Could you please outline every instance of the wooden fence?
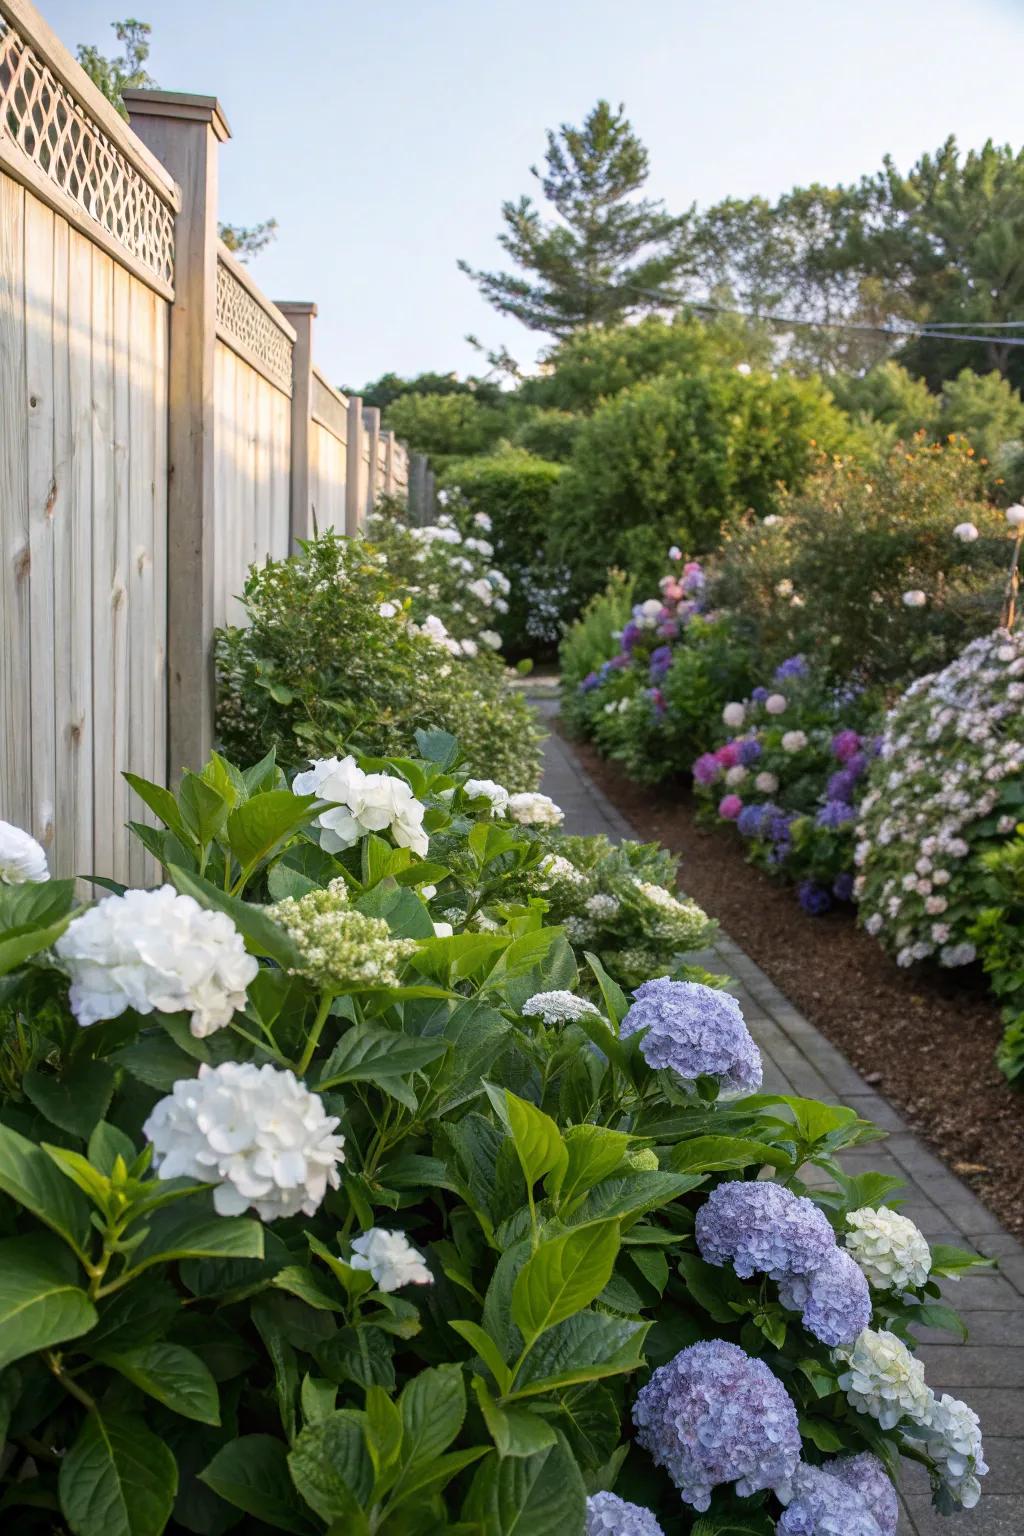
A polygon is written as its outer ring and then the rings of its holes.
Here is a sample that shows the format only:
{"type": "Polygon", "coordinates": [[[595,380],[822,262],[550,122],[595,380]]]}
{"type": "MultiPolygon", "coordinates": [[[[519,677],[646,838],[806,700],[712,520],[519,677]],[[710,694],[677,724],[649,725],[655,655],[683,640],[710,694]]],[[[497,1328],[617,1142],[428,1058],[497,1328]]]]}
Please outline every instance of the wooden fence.
{"type": "Polygon", "coordinates": [[[53,871],[142,880],[149,867],[124,824],[139,813],[120,774],[127,768],[161,782],[204,760],[213,742],[212,631],[242,617],[237,597],[250,563],[285,554],[316,527],[356,532],[380,493],[410,494],[410,456],[359,399],[339,395],[314,363],[315,304],[271,302],[217,237],[217,156],[230,131],[216,99],[161,92],[126,92],[130,126],[109,105],[29,3],[0,0],[0,817],[30,829],[47,849],[53,871]]]}

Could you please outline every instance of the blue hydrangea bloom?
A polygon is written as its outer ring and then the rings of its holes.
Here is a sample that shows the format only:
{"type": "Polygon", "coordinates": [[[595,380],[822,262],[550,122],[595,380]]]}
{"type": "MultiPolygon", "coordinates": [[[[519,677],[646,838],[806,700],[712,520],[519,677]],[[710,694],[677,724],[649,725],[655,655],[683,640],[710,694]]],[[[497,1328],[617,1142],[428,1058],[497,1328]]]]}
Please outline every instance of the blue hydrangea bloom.
{"type": "Polygon", "coordinates": [[[684,1501],[700,1512],[708,1509],[714,1487],[732,1482],[741,1497],[788,1484],[799,1464],[801,1444],[796,1407],[782,1383],[762,1361],[747,1356],[740,1347],[722,1340],[708,1340],[688,1347],[654,1373],[638,1395],[633,1410],[638,1442],[671,1477],[684,1501]]]}
{"type": "Polygon", "coordinates": [[[797,1468],[792,1485],[793,1496],[776,1527],[777,1536],[883,1536],[866,1502],[854,1488],[822,1468],[804,1464],[797,1468]]]}
{"type": "Polygon", "coordinates": [[[745,1024],[738,1002],[728,993],[697,983],[671,981],[667,976],[643,983],[633,994],[635,1000],[622,1021],[619,1034],[625,1039],[643,1028],[648,1030],[639,1047],[648,1066],[671,1069],[691,1083],[703,1075],[718,1078],[722,1093],[756,1093],[762,1082],[761,1056],[745,1024]]]}
{"type": "Polygon", "coordinates": [[[896,1490],[882,1462],[869,1451],[857,1455],[838,1458],[827,1463],[826,1470],[833,1476],[856,1490],[866,1503],[878,1526],[882,1536],[896,1536],[899,1519],[899,1511],[896,1490]]]}
{"type": "Polygon", "coordinates": [[[837,900],[847,902],[853,900],[854,888],[854,875],[846,870],[838,874],[833,882],[832,893],[837,900]]]}
{"type": "Polygon", "coordinates": [[[737,819],[736,826],[742,836],[749,837],[756,837],[760,835],[764,818],[765,806],[758,804],[746,804],[737,819]]]}
{"type": "Polygon", "coordinates": [[[720,1267],[729,1262],[739,1277],[746,1278],[761,1272],[779,1281],[817,1269],[836,1251],[836,1237],[824,1213],[810,1200],[769,1181],[728,1181],[716,1186],[696,1215],[696,1241],[704,1261],[720,1267]]]}
{"type": "Polygon", "coordinates": [[[862,1271],[847,1251],[836,1246],[820,1266],[809,1273],[793,1273],[780,1279],[779,1295],[783,1305],[802,1314],[803,1325],[822,1342],[833,1348],[853,1343],[871,1322],[871,1303],[868,1283],[862,1271]]]}
{"type": "Polygon", "coordinates": [[[803,910],[813,916],[822,915],[831,908],[831,897],[827,888],[818,882],[807,878],[799,883],[797,889],[798,900],[803,910]]]}
{"type": "Polygon", "coordinates": [[[816,814],[816,825],[822,828],[832,830],[837,830],[851,823],[856,817],[856,812],[853,806],[842,799],[834,798],[829,798],[816,814]]]}
{"type": "Polygon", "coordinates": [[[806,676],[808,669],[806,658],[801,654],[797,654],[785,660],[777,667],[774,676],[779,681],[806,676]]]}
{"type": "Polygon", "coordinates": [[[739,763],[748,767],[755,763],[762,756],[762,749],[760,743],[752,737],[745,737],[738,742],[739,763]]]}
{"type": "Polygon", "coordinates": [[[624,1500],[610,1492],[599,1492],[587,1499],[585,1536],[664,1536],[663,1528],[650,1510],[624,1500]]]}
{"type": "Polygon", "coordinates": [[[652,681],[658,682],[663,679],[670,667],[673,659],[673,651],[669,645],[661,645],[653,650],[649,659],[649,667],[652,681]]]}
{"type": "Polygon", "coordinates": [[[752,690],[751,698],[756,703],[763,703],[769,696],[769,689],[763,685],[759,685],[752,690]]]}

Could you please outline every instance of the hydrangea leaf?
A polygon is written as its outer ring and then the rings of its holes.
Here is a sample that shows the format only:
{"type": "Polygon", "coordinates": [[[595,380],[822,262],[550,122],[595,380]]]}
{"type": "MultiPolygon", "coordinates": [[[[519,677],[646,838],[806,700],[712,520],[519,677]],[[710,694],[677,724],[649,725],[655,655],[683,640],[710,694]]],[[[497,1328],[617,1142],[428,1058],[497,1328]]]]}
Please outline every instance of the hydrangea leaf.
{"type": "Polygon", "coordinates": [[[527,1351],[542,1333],[589,1305],[604,1289],[610,1279],[620,1244],[618,1221],[608,1221],[580,1229],[541,1243],[518,1274],[512,1293],[512,1316],[523,1335],[527,1351]]]}
{"type": "Polygon", "coordinates": [[[228,1503],[273,1527],[304,1536],[316,1530],[316,1525],[297,1505],[295,1494],[296,1487],[313,1509],[317,1507],[309,1498],[304,1483],[299,1481],[292,1458],[297,1455],[305,1437],[315,1431],[303,1430],[290,1458],[282,1441],[266,1434],[243,1435],[222,1447],[199,1475],[200,1480],[228,1503]]]}
{"type": "Polygon", "coordinates": [[[49,1234],[36,1233],[0,1241],[0,1369],[33,1352],[85,1335],[98,1321],[95,1308],[77,1282],[73,1259],[49,1234]]]}
{"type": "Polygon", "coordinates": [[[149,1395],[183,1417],[216,1426],[221,1422],[216,1383],[208,1368],[196,1354],[181,1345],[161,1342],[155,1342],[120,1351],[107,1349],[96,1356],[149,1395]]]}
{"type": "Polygon", "coordinates": [[[164,1441],[148,1429],[137,1414],[103,1409],[88,1413],[77,1438],[61,1463],[58,1484],[62,1511],[75,1536],[161,1536],[170,1516],[179,1482],[176,1460],[164,1441]]]}

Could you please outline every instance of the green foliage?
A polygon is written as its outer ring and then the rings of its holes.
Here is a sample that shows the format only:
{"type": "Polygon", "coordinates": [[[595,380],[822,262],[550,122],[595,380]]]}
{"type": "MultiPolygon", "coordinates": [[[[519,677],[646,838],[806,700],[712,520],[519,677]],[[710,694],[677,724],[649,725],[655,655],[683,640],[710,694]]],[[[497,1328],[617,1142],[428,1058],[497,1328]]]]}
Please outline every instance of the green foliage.
{"type": "Polygon", "coordinates": [[[505,414],[501,409],[483,403],[473,394],[460,392],[432,393],[407,392],[387,406],[384,422],[412,451],[428,454],[436,463],[454,457],[483,453],[494,445],[504,428],[505,414]]]}
{"type": "Polygon", "coordinates": [[[922,380],[912,377],[902,365],[888,359],[861,375],[838,375],[833,386],[839,404],[855,419],[877,423],[889,430],[890,447],[897,441],[907,442],[922,430],[932,437],[939,431],[941,403],[922,380]]]}
{"type": "Polygon", "coordinates": [[[664,305],[660,291],[674,279],[686,263],[680,237],[688,219],[667,214],[660,203],[635,197],[647,180],[649,156],[623,113],[602,99],[587,116],[581,129],[567,124],[547,133],[546,170],[530,169],[558,218],[546,224],[529,196],[502,204],[505,228],[498,241],[524,275],[474,270],[465,261],[458,263],[494,307],[531,328],[559,337],[585,326],[611,324],[664,305]]]}
{"type": "Polygon", "coordinates": [[[580,615],[566,631],[559,648],[560,673],[563,687],[561,714],[571,729],[582,729],[587,714],[586,695],[579,692],[579,685],[588,674],[595,672],[616,650],[615,636],[623,630],[630,617],[635,593],[635,582],[622,571],[613,571],[604,590],[589,598],[580,615]]]}
{"type": "Polygon", "coordinates": [[[529,405],[522,411],[519,423],[512,434],[513,446],[523,449],[538,458],[552,462],[563,463],[570,459],[581,424],[579,416],[568,410],[529,405]]]}
{"type": "Polygon", "coordinates": [[[402,612],[405,595],[370,546],[328,532],[304,545],[298,556],[250,570],[243,593],[248,627],[221,631],[217,638],[219,734],[229,755],[241,755],[252,741],[265,741],[286,767],[353,747],[376,755],[404,750],[416,729],[440,728],[459,737],[468,762],[482,776],[497,775],[512,788],[531,788],[539,773],[535,729],[525,702],[507,690],[500,660],[482,647],[476,657],[455,657],[423,635],[411,633],[402,612]],[[393,614],[381,614],[381,603],[392,605],[393,614]]]}
{"type": "MultiPolygon", "coordinates": [[[[159,825],[137,828],[167,877],[208,911],[229,917],[260,967],[234,1013],[212,1033],[199,1033],[147,991],[148,1014],[130,1009],[84,1029],[70,1013],[65,971],[49,950],[54,928],[75,915],[73,882],[0,888],[0,949],[34,933],[4,984],[4,1026],[18,1045],[0,1082],[0,1410],[5,1418],[4,1510],[26,1534],[63,1520],[78,1536],[217,1536],[233,1527],[361,1536],[435,1536],[476,1531],[580,1536],[588,1489],[643,1481],[643,1500],[671,1530],[682,1519],[677,1488],[635,1447],[631,1402],[649,1370],[697,1338],[724,1337],[765,1358],[791,1395],[814,1445],[896,1451],[839,1391],[830,1354],[766,1286],[705,1265],[694,1250],[695,1213],[719,1178],[771,1176],[818,1201],[839,1230],[852,1204],[889,1194],[891,1182],[844,1176],[836,1157],[878,1134],[851,1110],[768,1094],[722,1104],[713,1078],[692,1084],[646,1065],[639,1036],[620,1037],[626,1003],[610,942],[643,941],[657,975],[677,965],[679,947],[708,937],[700,909],[668,899],[674,862],[658,848],[567,836],[496,817],[486,797],[470,797],[455,741],[421,733],[416,757],[362,759],[364,769],[401,779],[419,798],[430,839],[426,857],[364,828],[337,854],[321,847],[321,801],[289,793],[272,755],[244,770],[217,755],[172,792],[132,776],[131,784],[159,825]],[[217,1190],[253,1152],[233,1114],[230,1158],[154,1166],[151,1111],[169,1089],[231,1062],[295,1071],[333,1117],[343,1143],[331,1185],[291,1216],[218,1215],[217,1190]],[[296,934],[281,929],[265,896],[322,896],[340,880],[357,912],[382,916],[394,939],[407,939],[398,984],[358,986],[336,997],[296,934]],[[429,1279],[367,1266],[355,1242],[372,1230],[406,1237],[429,1279]],[[527,1001],[548,991],[592,997],[591,1011],[550,1021],[527,1001]],[[597,895],[620,906],[617,918],[596,916],[580,902],[597,895]]],[[[913,1321],[960,1326],[928,1286],[898,1298],[876,1293],[874,1321],[906,1337],[913,1321]]],[[[768,1492],[744,1503],[748,1529],[771,1528],[779,1502],[768,1492]]],[[[724,1531],[736,1500],[720,1489],[704,1522],[724,1531]]],[[[259,1185],[293,1189],[294,1150],[259,1185]]],[[[937,1252],[936,1273],[961,1271],[973,1256],[937,1252]]],[[[249,1136],[276,1134],[261,1119],[249,1136]]]]}
{"type": "Polygon", "coordinates": [[[714,598],[744,618],[766,662],[803,652],[835,680],[863,685],[899,683],[950,659],[970,636],[988,631],[998,617],[1008,551],[1005,520],[986,500],[981,466],[962,441],[941,445],[918,441],[897,448],[875,467],[848,461],[826,464],[800,491],[781,500],[782,518],[772,524],[750,518],[726,537],[713,586],[714,598]],[[973,542],[960,542],[952,531],[960,523],[974,523],[982,537],[973,542]],[[901,599],[908,590],[924,591],[926,606],[909,609],[901,599]]]}
{"type": "Polygon", "coordinates": [[[510,580],[509,612],[500,627],[511,657],[550,655],[560,634],[560,622],[565,611],[565,575],[547,559],[546,544],[556,492],[564,470],[561,465],[538,458],[524,449],[505,446],[490,455],[449,462],[442,477],[442,485],[451,490],[470,515],[483,514],[492,522],[488,538],[494,543],[496,563],[510,580]]]}
{"type": "Polygon", "coordinates": [[[706,369],[692,375],[667,374],[625,390],[599,407],[583,426],[555,504],[552,552],[572,569],[574,590],[583,597],[600,587],[610,564],[630,569],[644,587],[653,586],[663,562],[665,549],[674,542],[692,554],[716,548],[721,532],[752,506],[765,513],[775,507],[781,486],[800,487],[820,451],[836,452],[850,441],[850,425],[820,384],[787,376],[706,369]]]}
{"type": "Polygon", "coordinates": [[[1024,821],[1015,827],[1015,835],[998,848],[990,849],[981,856],[980,865],[984,878],[981,898],[983,903],[967,936],[975,945],[995,996],[1003,1006],[1006,1029],[997,1054],[998,1064],[1009,1080],[1019,1087],[1024,1081],[1024,821]]]}
{"type": "Polygon", "coordinates": [[[966,368],[943,382],[941,397],[943,426],[947,431],[962,434],[990,466],[989,479],[1000,484],[1010,481],[1004,499],[1013,499],[1021,487],[1021,459],[1024,454],[1024,401],[1008,380],[996,371],[981,376],[966,368]]]}
{"type": "Polygon", "coordinates": [[[114,58],[106,58],[95,45],[79,44],[76,51],[78,62],[92,81],[124,118],[128,116],[122,100],[122,92],[126,89],[156,88],[156,82],[145,68],[150,52],[151,24],[133,19],[110,23],[118,42],[124,46],[124,54],[114,58]]]}

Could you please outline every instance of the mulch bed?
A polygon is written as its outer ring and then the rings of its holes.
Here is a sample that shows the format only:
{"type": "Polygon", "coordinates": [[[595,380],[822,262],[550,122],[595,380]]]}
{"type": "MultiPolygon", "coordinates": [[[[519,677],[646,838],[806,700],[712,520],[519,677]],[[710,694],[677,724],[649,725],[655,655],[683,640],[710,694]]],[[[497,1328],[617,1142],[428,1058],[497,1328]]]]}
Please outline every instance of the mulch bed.
{"type": "Polygon", "coordinates": [[[911,1127],[957,1173],[1011,1230],[1024,1235],[1024,1094],[1011,1089],[992,1062],[1000,1031],[999,1017],[980,977],[901,970],[843,911],[812,919],[801,912],[792,889],[774,884],[764,873],[746,864],[739,838],[723,827],[699,825],[687,785],[651,790],[633,784],[586,743],[570,743],[588,773],[645,840],[657,840],[681,856],[680,884],[750,955],[792,1001],[901,1112],[911,1127]]]}

